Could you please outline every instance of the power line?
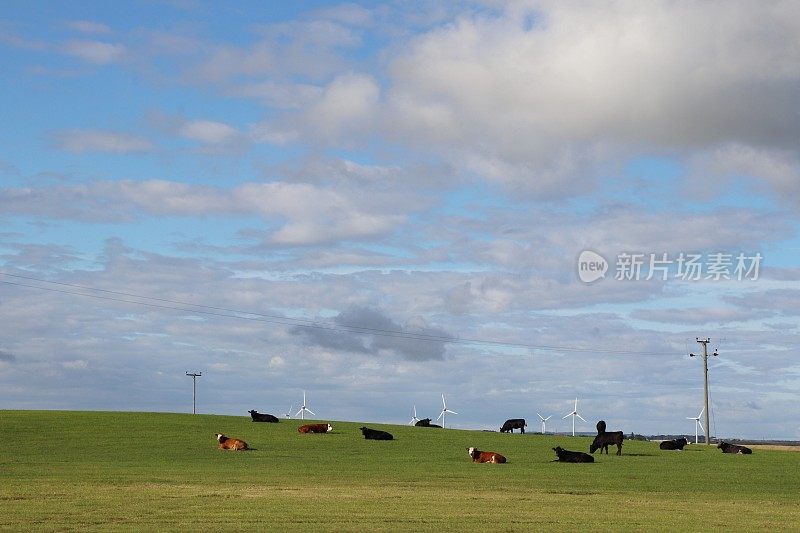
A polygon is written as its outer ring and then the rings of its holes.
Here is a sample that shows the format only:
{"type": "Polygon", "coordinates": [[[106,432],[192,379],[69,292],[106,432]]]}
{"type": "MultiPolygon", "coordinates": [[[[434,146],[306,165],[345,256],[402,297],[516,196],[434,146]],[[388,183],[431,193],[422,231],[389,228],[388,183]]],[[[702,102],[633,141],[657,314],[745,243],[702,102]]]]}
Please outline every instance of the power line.
{"type": "Polygon", "coordinates": [[[156,309],[187,312],[230,319],[244,320],[345,333],[366,334],[387,337],[455,344],[473,344],[501,347],[535,349],[549,351],[627,355],[676,355],[676,352],[655,352],[545,345],[476,338],[429,334],[350,325],[337,325],[321,323],[317,321],[280,316],[196,303],[142,295],[128,292],[117,291],[8,273],[0,272],[4,276],[90,292],[80,292],[54,287],[50,287],[10,281],[0,279],[0,283],[9,285],[70,295],[143,306],[156,309]]]}

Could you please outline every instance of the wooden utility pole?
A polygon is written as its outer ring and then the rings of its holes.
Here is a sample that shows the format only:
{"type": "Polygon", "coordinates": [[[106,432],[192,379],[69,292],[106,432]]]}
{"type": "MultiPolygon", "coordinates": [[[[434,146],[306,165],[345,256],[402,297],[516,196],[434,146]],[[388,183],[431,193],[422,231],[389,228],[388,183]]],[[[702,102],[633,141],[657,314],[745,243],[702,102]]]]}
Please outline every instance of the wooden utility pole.
{"type": "MultiPolygon", "coordinates": [[[[710,443],[709,407],[708,382],[708,357],[707,346],[710,341],[710,337],[703,340],[696,338],[696,342],[703,346],[704,378],[704,393],[705,433],[705,442],[708,446],[710,443]]],[[[718,355],[717,351],[715,350],[712,355],[714,356],[718,355]]],[[[697,354],[690,353],[689,356],[693,357],[697,354]]]]}
{"type": "Polygon", "coordinates": [[[196,414],[196,378],[202,376],[202,372],[196,373],[189,373],[187,370],[186,374],[187,376],[191,376],[193,379],[193,414],[196,414]]]}

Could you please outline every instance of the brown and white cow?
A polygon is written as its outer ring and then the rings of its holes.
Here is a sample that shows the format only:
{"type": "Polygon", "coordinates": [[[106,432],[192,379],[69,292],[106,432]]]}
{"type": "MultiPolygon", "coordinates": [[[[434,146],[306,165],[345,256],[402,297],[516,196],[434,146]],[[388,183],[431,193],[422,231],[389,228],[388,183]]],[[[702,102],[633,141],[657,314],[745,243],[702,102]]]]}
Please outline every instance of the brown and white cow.
{"type": "Polygon", "coordinates": [[[501,454],[494,452],[480,451],[474,447],[467,448],[468,453],[474,462],[481,463],[493,463],[495,464],[506,463],[506,458],[501,454]]]}
{"type": "Polygon", "coordinates": [[[219,443],[218,449],[221,449],[237,451],[243,451],[248,449],[247,443],[239,439],[231,438],[227,437],[223,434],[219,433],[215,435],[219,443]]]}
{"type": "Polygon", "coordinates": [[[328,423],[323,423],[321,424],[309,424],[303,425],[298,428],[298,433],[326,433],[332,431],[332,426],[328,423]]]}

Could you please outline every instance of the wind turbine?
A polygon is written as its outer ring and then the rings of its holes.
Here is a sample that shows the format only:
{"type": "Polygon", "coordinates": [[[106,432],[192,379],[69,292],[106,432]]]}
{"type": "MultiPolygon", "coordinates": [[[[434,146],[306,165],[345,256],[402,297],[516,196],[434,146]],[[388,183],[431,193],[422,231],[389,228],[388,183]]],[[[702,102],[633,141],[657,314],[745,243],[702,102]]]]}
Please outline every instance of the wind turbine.
{"type": "Polygon", "coordinates": [[[458,413],[451,410],[447,409],[444,396],[442,393],[443,408],[438,418],[437,417],[437,421],[441,419],[442,419],[442,427],[445,427],[446,417],[446,413],[456,414],[457,415],[458,413]]]}
{"type": "Polygon", "coordinates": [[[289,409],[285,415],[284,415],[286,419],[291,419],[291,412],[293,408],[293,404],[291,404],[289,409]]]}
{"type": "Polygon", "coordinates": [[[303,403],[301,409],[295,414],[295,418],[298,414],[301,415],[301,420],[304,420],[304,414],[306,411],[315,416],[316,416],[314,412],[307,408],[306,403],[306,393],[304,389],[303,394],[303,403]]]}
{"type": "Polygon", "coordinates": [[[577,417],[586,422],[586,421],[577,411],[577,406],[578,400],[576,397],[573,411],[564,416],[562,419],[565,419],[572,416],[572,436],[575,437],[575,417],[577,417]]]}
{"type": "Polygon", "coordinates": [[[705,407],[703,407],[700,413],[697,417],[686,417],[687,419],[696,421],[695,422],[695,444],[698,444],[698,425],[705,433],[705,429],[700,421],[700,419],[704,413],[705,407]]]}
{"type": "Polygon", "coordinates": [[[549,416],[545,418],[537,412],[537,417],[538,415],[541,420],[542,424],[542,434],[546,434],[546,424],[545,426],[546,421],[550,419],[552,415],[549,416]]]}
{"type": "Polygon", "coordinates": [[[413,416],[409,423],[409,425],[413,425],[416,422],[420,420],[417,415],[416,408],[414,404],[413,409],[413,416]]]}

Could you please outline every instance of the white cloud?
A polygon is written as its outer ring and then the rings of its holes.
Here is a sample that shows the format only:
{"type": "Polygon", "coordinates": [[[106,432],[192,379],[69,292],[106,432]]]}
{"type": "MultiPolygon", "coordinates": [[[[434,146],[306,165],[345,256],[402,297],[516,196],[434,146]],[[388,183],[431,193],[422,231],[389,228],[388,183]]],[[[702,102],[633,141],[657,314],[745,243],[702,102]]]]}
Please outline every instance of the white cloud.
{"type": "Polygon", "coordinates": [[[64,45],[63,49],[64,53],[77,57],[87,62],[99,65],[104,65],[116,62],[123,58],[126,52],[126,46],[119,44],[115,44],[97,41],[79,40],[71,40],[64,45]]]}
{"type": "Polygon", "coordinates": [[[67,129],[54,132],[53,137],[56,144],[60,149],[75,153],[92,152],[104,152],[123,153],[151,151],[154,147],[152,143],[146,139],[129,134],[102,130],[82,129],[67,129]]]}
{"type": "Polygon", "coordinates": [[[800,134],[800,125],[786,110],[797,97],[800,80],[800,59],[795,52],[800,44],[800,8],[795,2],[777,2],[764,6],[746,2],[725,3],[607,2],[588,4],[534,2],[500,15],[468,15],[416,38],[394,60],[388,99],[396,125],[410,141],[475,161],[502,161],[494,178],[539,192],[538,176],[549,173],[556,177],[545,180],[544,192],[552,192],[554,180],[567,192],[571,180],[588,166],[564,163],[566,155],[599,150],[615,157],[642,150],[683,150],[735,141],[749,145],[778,142],[791,147],[800,134]],[[504,167],[521,167],[525,172],[505,172],[504,167]]]}
{"type": "Polygon", "coordinates": [[[101,23],[85,20],[74,20],[68,22],[67,25],[69,28],[82,33],[99,34],[108,34],[112,32],[108,25],[101,23]]]}
{"type": "Polygon", "coordinates": [[[329,139],[337,139],[343,132],[349,137],[361,130],[374,119],[380,94],[380,89],[375,81],[371,76],[362,74],[347,74],[336,78],[327,86],[318,101],[312,106],[307,115],[310,129],[309,134],[313,136],[321,134],[329,139]]]}
{"type": "Polygon", "coordinates": [[[197,120],[187,122],[181,126],[179,132],[183,137],[209,144],[221,144],[228,143],[236,139],[239,135],[236,129],[224,123],[206,120],[197,120]]]}

